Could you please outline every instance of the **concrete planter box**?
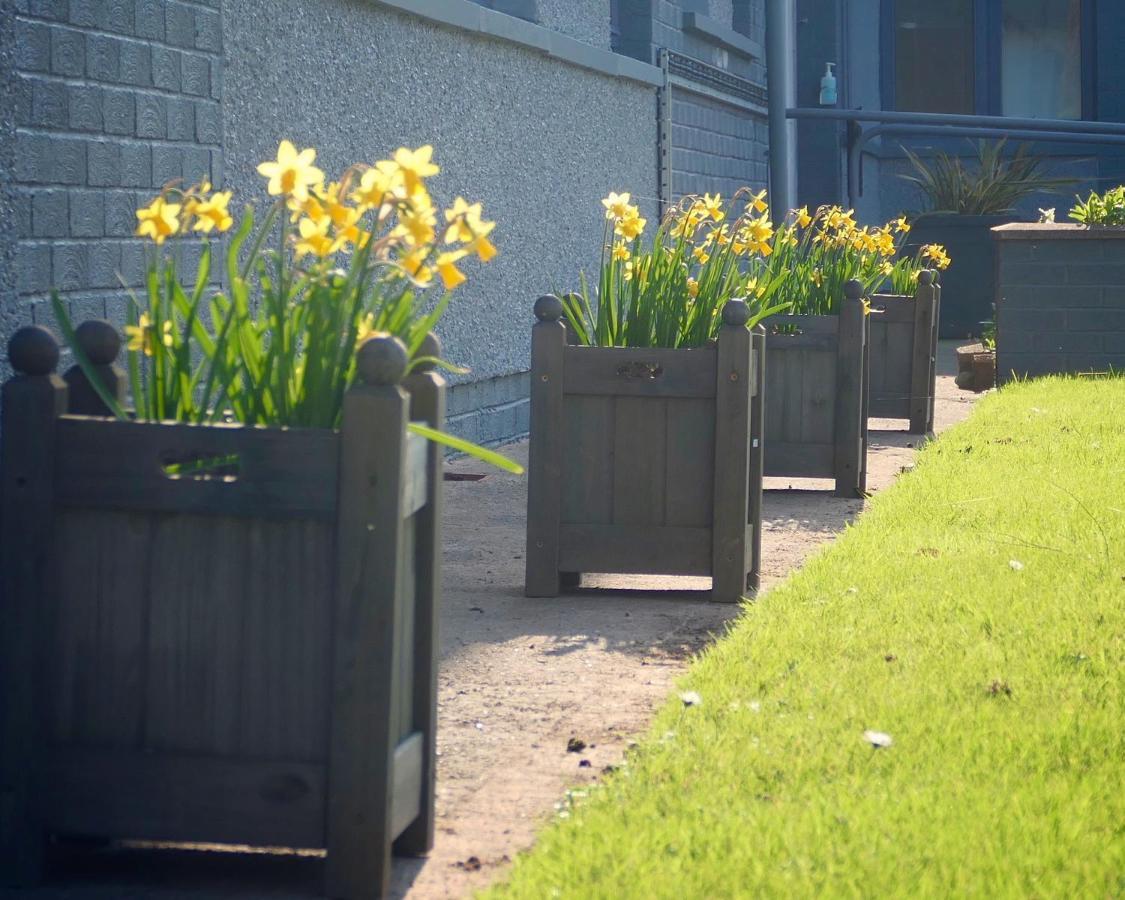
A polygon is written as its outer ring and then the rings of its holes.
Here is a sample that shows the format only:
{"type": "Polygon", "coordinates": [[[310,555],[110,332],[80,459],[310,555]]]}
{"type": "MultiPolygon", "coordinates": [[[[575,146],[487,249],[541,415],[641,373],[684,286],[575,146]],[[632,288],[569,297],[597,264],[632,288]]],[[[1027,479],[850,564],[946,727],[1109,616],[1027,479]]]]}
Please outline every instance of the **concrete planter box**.
{"type": "MultiPolygon", "coordinates": [[[[7,882],[34,882],[39,875],[48,834],[326,848],[326,894],[338,898],[372,898],[387,892],[391,850],[419,854],[432,846],[441,469],[438,449],[405,430],[410,416],[438,425],[443,418],[444,384],[433,372],[403,377],[406,353],[394,339],[371,340],[359,350],[360,379],[346,394],[342,430],[296,430],[133,422],[76,414],[68,399],[89,405],[93,392],[69,387],[54,371],[60,353],[49,331],[31,326],[15,334],[8,351],[16,375],[4,385],[2,397],[1,677],[3,810],[0,875],[7,882]]],[[[113,386],[123,381],[113,363],[119,341],[107,323],[87,352],[113,386]]],[[[73,369],[66,380],[73,385],[85,376],[73,369]]]]}
{"type": "Polygon", "coordinates": [[[1058,224],[1011,224],[993,229],[997,258],[996,281],[997,375],[1000,385],[1013,378],[1060,373],[1095,372],[1125,369],[1125,228],[1058,224]]]}
{"type": "Polygon", "coordinates": [[[933,431],[939,315],[941,290],[932,271],[922,271],[915,296],[881,294],[871,295],[870,338],[870,418],[908,419],[910,433],[927,434],[933,431]]]}
{"type": "Polygon", "coordinates": [[[693,349],[623,349],[568,345],[560,300],[548,295],[535,302],[536,323],[532,330],[530,446],[527,525],[526,594],[532,597],[557,596],[561,581],[573,583],[582,572],[712,576],[714,601],[735,602],[759,585],[761,521],[763,335],[746,329],[749,312],[742,301],[730,301],[723,311],[724,324],[716,345],[693,349]]]}
{"type": "Polygon", "coordinates": [[[842,303],[839,315],[772,316],[766,322],[765,422],[764,431],[764,474],[768,476],[834,479],[837,496],[858,497],[866,491],[866,464],[869,382],[870,317],[864,314],[857,283],[853,292],[842,303]]]}
{"type": "Polygon", "coordinates": [[[980,335],[982,322],[992,319],[995,262],[993,242],[989,238],[990,228],[1013,221],[1014,215],[973,216],[944,213],[930,213],[921,216],[914,222],[904,252],[912,253],[922,245],[936,243],[944,245],[952,261],[951,265],[941,276],[944,293],[939,324],[939,337],[956,339],[980,335]]]}

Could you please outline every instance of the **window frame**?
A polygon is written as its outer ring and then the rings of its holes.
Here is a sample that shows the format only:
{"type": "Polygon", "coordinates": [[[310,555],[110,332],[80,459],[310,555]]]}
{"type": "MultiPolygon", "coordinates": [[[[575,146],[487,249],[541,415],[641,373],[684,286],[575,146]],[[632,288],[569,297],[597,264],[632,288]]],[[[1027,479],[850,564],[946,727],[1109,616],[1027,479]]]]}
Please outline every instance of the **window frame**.
{"type": "MultiPolygon", "coordinates": [[[[1000,0],[973,0],[974,115],[1003,116],[1001,109],[1001,56],[1002,12],[1000,0]]],[[[1081,121],[1096,121],[1096,29],[1094,0],[1080,0],[1080,31],[1081,53],[1080,69],[1081,103],[1081,121]]],[[[880,89],[882,109],[889,111],[897,110],[895,75],[896,0],[881,0],[879,45],[880,49],[880,89]]]]}

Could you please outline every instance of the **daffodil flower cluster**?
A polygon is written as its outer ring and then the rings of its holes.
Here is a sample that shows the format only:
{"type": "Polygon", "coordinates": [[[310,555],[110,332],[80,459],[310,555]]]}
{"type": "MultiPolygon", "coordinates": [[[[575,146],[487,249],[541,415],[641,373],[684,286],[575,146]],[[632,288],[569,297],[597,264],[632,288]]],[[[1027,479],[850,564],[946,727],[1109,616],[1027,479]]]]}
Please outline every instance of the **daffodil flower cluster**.
{"type": "MultiPolygon", "coordinates": [[[[355,373],[355,348],[373,335],[390,334],[404,341],[414,365],[422,361],[421,346],[448,306],[451,293],[467,280],[463,268],[473,259],[485,264],[498,253],[491,239],[496,224],[484,218],[481,204],[458,196],[447,207],[437,205],[428,184],[440,171],[430,146],[397,149],[388,159],[351,166],[336,180],[327,180],[313,148],[300,149],[285,139],[274,157],[257,166],[273,203],[258,222],[250,205],[239,218],[231,212],[233,194],[204,182],[188,187],[171,183],[137,213],[136,234],[149,242],[148,268],[141,296],[131,295],[126,329],[131,387],[137,418],[207,422],[222,418],[254,424],[332,427],[338,424],[344,394],[355,373]],[[180,282],[186,247],[192,247],[194,281],[180,282]],[[215,274],[225,256],[222,284],[215,274]],[[426,299],[432,288],[438,299],[426,299]]],[[[620,226],[625,235],[644,228],[644,221],[624,214],[620,226]]],[[[64,333],[70,325],[64,307],[55,305],[64,333]]],[[[423,361],[449,367],[442,360],[423,361]]]]}

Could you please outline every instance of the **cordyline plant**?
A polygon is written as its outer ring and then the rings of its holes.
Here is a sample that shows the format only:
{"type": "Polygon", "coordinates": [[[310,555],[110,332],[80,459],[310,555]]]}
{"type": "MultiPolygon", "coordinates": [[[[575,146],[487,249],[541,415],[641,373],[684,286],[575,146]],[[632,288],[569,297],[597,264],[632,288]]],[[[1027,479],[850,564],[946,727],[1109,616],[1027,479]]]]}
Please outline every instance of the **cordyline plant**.
{"type": "Polygon", "coordinates": [[[720,195],[687,196],[664,216],[649,245],[641,241],[646,222],[628,194],[611,193],[603,202],[607,218],[598,280],[594,292],[584,274],[580,279],[580,292],[563,296],[565,315],[580,344],[625,347],[699,347],[717,338],[723,305],[732,298],[744,298],[751,308],[750,327],[773,314],[828,314],[837,312],[846,281],[858,278],[867,293],[886,286],[895,293],[912,293],[920,271],[928,266],[945,269],[951,262],[940,244],[923,246],[912,256],[899,256],[902,239],[911,228],[903,218],[877,229],[857,226],[851,211],[825,206],[811,216],[806,208],[791,211],[777,229],[772,225],[765,192],[743,188],[725,203],[720,195]]]}
{"type": "MultiPolygon", "coordinates": [[[[233,421],[251,425],[329,428],[339,427],[345,393],[354,378],[356,347],[373,336],[394,335],[409,351],[411,368],[423,363],[453,368],[446,362],[421,355],[423,342],[447,308],[452,291],[467,279],[457,265],[473,255],[485,263],[497,253],[489,238],[495,224],[481,218],[481,206],[459,198],[439,216],[425,181],[439,172],[430,146],[398,150],[391,159],[349,168],[338,181],[326,183],[313,149],[299,151],[288,141],[281,142],[276,159],[258,166],[275,200],[258,224],[248,205],[237,228],[229,209],[233,192],[214,191],[207,181],[189,188],[170,186],[138,213],[137,235],[150,239],[143,298],[131,292],[127,316],[127,368],[135,413],[127,413],[103,388],[101,397],[119,417],[199,423],[233,421]],[[202,238],[199,260],[192,282],[181,283],[179,244],[188,237],[202,238]],[[212,238],[229,231],[223,290],[212,284],[217,248],[212,238]]],[[[497,454],[417,423],[410,423],[416,433],[516,472],[519,467],[497,454]]],[[[55,313],[64,335],[96,390],[102,386],[77,343],[65,305],[53,294],[55,313]]]]}

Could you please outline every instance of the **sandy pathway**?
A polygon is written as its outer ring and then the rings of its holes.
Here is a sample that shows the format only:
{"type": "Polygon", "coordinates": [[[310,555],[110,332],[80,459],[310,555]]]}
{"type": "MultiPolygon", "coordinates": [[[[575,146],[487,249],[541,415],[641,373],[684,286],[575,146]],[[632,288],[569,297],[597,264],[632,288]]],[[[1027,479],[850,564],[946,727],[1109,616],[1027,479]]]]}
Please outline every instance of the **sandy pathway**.
{"type": "MultiPolygon", "coordinates": [[[[460,897],[495,878],[514,855],[532,844],[534,834],[569,789],[593,780],[621,758],[629,740],[639,735],[695,651],[723,630],[738,608],[705,602],[708,579],[620,579],[586,584],[576,593],[545,601],[522,597],[525,479],[492,473],[482,481],[448,481],[440,689],[437,846],[428,859],[396,861],[394,896],[413,898],[460,897]],[[580,753],[566,751],[571,737],[587,745],[580,753]],[[626,585],[644,592],[611,590],[626,585]]],[[[69,858],[54,886],[33,892],[0,892],[3,897],[106,898],[305,898],[316,895],[321,860],[314,858],[235,857],[230,854],[116,854],[69,858]]],[[[861,512],[863,501],[832,498],[829,483],[770,479],[764,505],[764,586],[775,583],[861,512]]],[[[869,461],[869,489],[883,489],[913,458],[915,438],[902,432],[873,431],[869,461]]],[[[943,344],[937,408],[938,430],[966,417],[974,397],[955,390],[950,373],[953,344],[943,344]]],[[[452,468],[463,473],[485,471],[479,463],[459,460],[452,468]]],[[[526,457],[526,442],[507,448],[513,456],[526,457]]]]}

